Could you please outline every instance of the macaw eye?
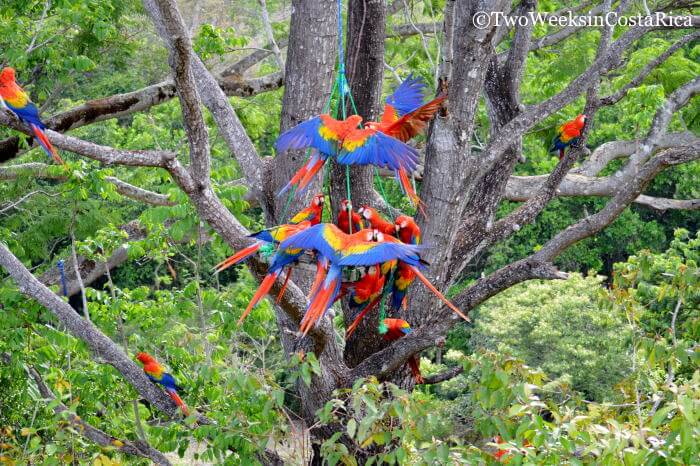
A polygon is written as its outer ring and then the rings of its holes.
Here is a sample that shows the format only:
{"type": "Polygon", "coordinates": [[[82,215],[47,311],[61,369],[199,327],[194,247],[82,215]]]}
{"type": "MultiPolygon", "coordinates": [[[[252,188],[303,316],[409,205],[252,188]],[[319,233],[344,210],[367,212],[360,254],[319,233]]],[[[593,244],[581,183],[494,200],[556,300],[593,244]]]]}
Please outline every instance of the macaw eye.
{"type": "Polygon", "coordinates": [[[366,209],[362,211],[363,216],[367,219],[369,220],[371,217],[371,212],[367,209],[366,209]]]}
{"type": "Polygon", "coordinates": [[[401,224],[401,228],[407,228],[408,224],[408,222],[407,221],[403,221],[401,224]]]}

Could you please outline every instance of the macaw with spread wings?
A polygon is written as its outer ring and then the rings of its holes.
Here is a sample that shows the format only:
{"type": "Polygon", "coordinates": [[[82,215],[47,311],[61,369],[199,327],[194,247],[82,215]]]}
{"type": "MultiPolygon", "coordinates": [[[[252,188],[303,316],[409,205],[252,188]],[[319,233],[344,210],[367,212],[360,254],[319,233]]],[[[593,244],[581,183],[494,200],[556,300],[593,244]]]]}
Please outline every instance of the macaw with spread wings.
{"type": "Polygon", "coordinates": [[[305,189],[330,157],[334,157],[338,163],[348,165],[373,165],[394,170],[401,169],[411,173],[416,169],[418,161],[418,153],[416,149],[375,129],[359,127],[363,119],[358,115],[352,115],[344,120],[337,120],[326,114],[322,114],[306,121],[283,133],[276,142],[277,154],[292,149],[313,148],[310,158],[282,189],[281,194],[294,187],[298,193],[305,189]]]}
{"type": "MultiPolygon", "coordinates": [[[[365,127],[377,130],[402,142],[407,142],[424,131],[428,123],[434,116],[447,96],[446,94],[441,94],[430,102],[423,104],[426,86],[422,79],[410,74],[386,100],[383,114],[380,122],[366,122],[365,127]]],[[[402,188],[413,204],[418,207],[422,206],[420,199],[410,181],[408,172],[399,168],[396,173],[402,188]]]]}

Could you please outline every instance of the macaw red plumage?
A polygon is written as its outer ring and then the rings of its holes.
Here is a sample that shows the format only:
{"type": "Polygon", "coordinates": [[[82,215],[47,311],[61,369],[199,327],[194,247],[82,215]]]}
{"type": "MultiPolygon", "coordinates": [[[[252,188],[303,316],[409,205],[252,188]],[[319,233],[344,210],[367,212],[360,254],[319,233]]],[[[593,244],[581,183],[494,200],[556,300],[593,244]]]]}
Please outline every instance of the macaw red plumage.
{"type": "Polygon", "coordinates": [[[299,230],[298,224],[307,227],[320,223],[322,215],[324,200],[324,194],[317,194],[312,199],[310,205],[293,216],[288,223],[267,229],[254,233],[248,236],[258,240],[254,244],[239,251],[218,264],[214,268],[217,273],[248,258],[258,251],[262,245],[272,243],[277,244],[293,233],[299,230]]]}
{"type": "Polygon", "coordinates": [[[144,352],[140,352],[135,356],[143,365],[143,370],[152,382],[162,385],[168,394],[187,417],[189,413],[188,409],[183,401],[178,394],[177,391],[183,389],[178,386],[173,376],[165,371],[163,367],[150,355],[144,352]]]}
{"type": "MultiPolygon", "coordinates": [[[[398,310],[406,307],[406,300],[408,288],[416,278],[416,275],[410,266],[399,261],[392,287],[392,292],[391,305],[393,309],[398,310]]],[[[395,226],[397,235],[401,241],[407,244],[420,244],[421,240],[421,235],[420,228],[411,216],[401,215],[395,219],[395,226]]]]}
{"type": "Polygon", "coordinates": [[[65,165],[65,164],[49,140],[44,131],[46,127],[40,118],[39,111],[35,104],[31,101],[29,95],[16,83],[15,76],[15,70],[10,67],[5,67],[0,74],[0,103],[17,116],[20,120],[29,125],[34,133],[36,140],[49,157],[54,159],[58,163],[65,165]]]}
{"type": "Polygon", "coordinates": [[[580,113],[576,118],[565,123],[557,129],[557,133],[553,139],[548,152],[559,152],[559,160],[563,158],[566,148],[571,145],[577,143],[581,135],[583,129],[586,123],[586,115],[580,113]]]}
{"type": "Polygon", "coordinates": [[[363,229],[364,229],[364,223],[360,214],[354,211],[352,204],[349,200],[343,199],[340,204],[340,208],[338,212],[336,225],[344,232],[350,234],[355,233],[363,229]]]}
{"type": "Polygon", "coordinates": [[[394,170],[402,169],[412,173],[418,164],[418,153],[415,149],[396,139],[370,128],[361,128],[362,117],[354,114],[344,120],[336,120],[326,113],[306,121],[283,133],[276,142],[276,153],[281,153],[287,150],[310,148],[314,149],[310,158],[282,189],[280,195],[294,186],[298,192],[303,191],[322,167],[328,158],[335,157],[337,162],[341,164],[367,165],[369,164],[394,170]]]}
{"type": "Polygon", "coordinates": [[[279,248],[296,248],[313,250],[318,253],[320,264],[310,298],[311,300],[301,324],[301,330],[305,335],[332,304],[340,291],[342,267],[349,266],[371,266],[395,259],[400,259],[414,266],[420,266],[422,262],[418,254],[418,246],[405,244],[376,230],[366,229],[351,235],[346,234],[333,224],[323,223],[297,233],[282,242],[279,248]]]}
{"type": "Polygon", "coordinates": [[[396,236],[396,230],[395,225],[388,221],[375,209],[369,206],[365,205],[358,208],[358,213],[366,220],[370,227],[390,236],[396,236]]]}
{"type": "MultiPolygon", "coordinates": [[[[388,341],[394,341],[399,339],[412,332],[412,330],[409,323],[403,319],[387,318],[383,321],[388,331],[384,335],[384,339],[388,341]]],[[[423,384],[424,380],[420,371],[420,362],[418,354],[414,354],[409,358],[407,362],[411,370],[417,385],[418,384],[423,384]]]]}
{"type": "Polygon", "coordinates": [[[374,265],[366,269],[359,280],[350,284],[343,283],[341,293],[349,291],[348,305],[351,311],[357,314],[354,320],[346,330],[346,340],[350,337],[357,327],[364,316],[378,304],[384,287],[386,277],[382,273],[379,265],[374,265]]]}
{"type": "MultiPolygon", "coordinates": [[[[367,122],[365,126],[379,131],[403,142],[407,142],[422,132],[448,95],[442,94],[424,105],[423,102],[426,85],[420,77],[415,78],[410,74],[386,101],[381,121],[377,122],[367,122]]],[[[396,173],[402,188],[414,205],[421,207],[420,199],[413,187],[407,172],[400,168],[396,173]]]]}

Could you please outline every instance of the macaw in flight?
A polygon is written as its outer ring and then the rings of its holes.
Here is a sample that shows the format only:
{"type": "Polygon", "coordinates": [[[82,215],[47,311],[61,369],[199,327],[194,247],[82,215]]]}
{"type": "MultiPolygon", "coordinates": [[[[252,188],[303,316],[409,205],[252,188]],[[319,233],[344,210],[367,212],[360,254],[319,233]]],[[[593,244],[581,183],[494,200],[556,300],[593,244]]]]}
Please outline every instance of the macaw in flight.
{"type": "Polygon", "coordinates": [[[363,229],[364,229],[364,223],[360,214],[354,211],[351,201],[347,199],[343,199],[340,204],[340,208],[338,212],[337,220],[336,224],[343,232],[347,232],[349,234],[355,233],[363,229]]]}
{"type": "Polygon", "coordinates": [[[565,123],[558,128],[555,137],[553,138],[549,152],[559,152],[559,159],[561,160],[564,156],[566,148],[573,144],[577,144],[579,140],[587,120],[586,114],[579,114],[576,118],[565,123]]]}
{"type": "Polygon", "coordinates": [[[135,356],[143,365],[143,370],[152,382],[162,385],[168,394],[187,417],[189,414],[188,408],[178,394],[177,391],[183,389],[178,386],[173,376],[169,373],[165,372],[164,368],[150,355],[144,352],[140,352],[135,356]]]}
{"type": "Polygon", "coordinates": [[[296,248],[313,250],[317,252],[320,264],[311,295],[311,300],[301,324],[301,330],[305,335],[332,304],[340,291],[342,267],[349,266],[371,266],[396,259],[400,259],[415,266],[420,266],[422,262],[418,253],[418,246],[404,244],[395,238],[385,235],[377,230],[365,229],[351,235],[346,234],[333,224],[323,223],[294,234],[281,243],[280,248],[296,248]]]}
{"type": "MultiPolygon", "coordinates": [[[[412,328],[408,322],[402,319],[390,318],[384,319],[384,324],[388,330],[384,335],[384,339],[388,341],[394,341],[399,339],[412,332],[412,328]]],[[[423,384],[424,380],[420,371],[420,362],[418,354],[414,354],[409,358],[407,362],[411,370],[417,385],[418,384],[423,384]]]]}
{"type": "MultiPolygon", "coordinates": [[[[403,142],[407,142],[422,132],[438,110],[443,101],[447,98],[447,94],[442,94],[427,103],[423,104],[426,86],[422,79],[410,74],[391,95],[387,97],[381,121],[377,122],[366,122],[365,127],[377,130],[387,135],[395,138],[403,142]]],[[[418,207],[422,206],[420,199],[413,187],[407,172],[400,168],[396,173],[402,188],[413,204],[418,207]]]]}
{"type": "Polygon", "coordinates": [[[359,127],[363,119],[358,115],[352,115],[345,120],[337,120],[326,114],[321,114],[306,121],[283,133],[276,142],[277,154],[292,149],[301,149],[310,148],[314,149],[310,158],[282,189],[279,194],[283,193],[294,186],[299,193],[304,190],[329,158],[334,157],[338,163],[348,165],[372,165],[397,170],[401,169],[412,172],[416,169],[418,161],[418,153],[416,149],[375,129],[359,127]]]}
{"type": "Polygon", "coordinates": [[[48,156],[60,164],[65,165],[65,163],[58,154],[46,135],[44,131],[46,127],[40,118],[39,111],[35,104],[31,101],[29,95],[16,83],[15,76],[15,70],[10,67],[6,67],[0,73],[0,103],[30,127],[34,133],[36,140],[48,156]]]}
{"type": "Polygon", "coordinates": [[[245,248],[229,257],[215,266],[216,274],[246,259],[254,254],[265,244],[273,243],[277,244],[287,237],[301,229],[300,225],[308,227],[318,224],[321,220],[324,202],[324,194],[318,194],[313,197],[310,205],[296,214],[290,219],[289,223],[262,230],[248,236],[258,240],[250,246],[245,248]]]}

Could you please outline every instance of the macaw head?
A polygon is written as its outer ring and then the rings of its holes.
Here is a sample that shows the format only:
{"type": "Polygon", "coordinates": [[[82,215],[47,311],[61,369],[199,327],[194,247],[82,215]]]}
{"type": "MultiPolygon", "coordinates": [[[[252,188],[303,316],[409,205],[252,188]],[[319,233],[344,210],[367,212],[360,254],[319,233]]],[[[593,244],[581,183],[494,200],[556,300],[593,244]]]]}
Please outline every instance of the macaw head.
{"type": "Polygon", "coordinates": [[[312,206],[317,207],[323,206],[325,199],[323,194],[319,193],[312,198],[312,203],[311,201],[312,206]]]}
{"type": "Polygon", "coordinates": [[[381,218],[378,212],[373,208],[369,206],[365,205],[358,208],[358,213],[369,222],[372,227],[375,227],[381,218]]]}
{"type": "Polygon", "coordinates": [[[367,242],[383,242],[385,239],[384,234],[376,229],[366,229],[361,231],[363,234],[362,239],[367,242]]]}
{"type": "Polygon", "coordinates": [[[403,242],[409,244],[417,244],[420,240],[420,229],[412,217],[405,215],[401,215],[396,218],[395,223],[396,236],[403,242]]]}
{"type": "Polygon", "coordinates": [[[377,130],[379,130],[380,123],[378,122],[366,122],[364,126],[365,126],[366,129],[377,130]]]}
{"type": "Polygon", "coordinates": [[[15,71],[14,69],[10,67],[5,67],[0,74],[0,84],[5,84],[14,83],[15,81],[15,71]]]}
{"type": "Polygon", "coordinates": [[[351,213],[353,208],[352,205],[351,201],[347,199],[342,199],[340,205],[341,212],[343,211],[348,212],[349,215],[351,213]]]}
{"type": "Polygon", "coordinates": [[[582,129],[585,125],[587,120],[587,116],[584,114],[580,114],[576,117],[575,121],[576,125],[579,129],[582,129]]]}
{"type": "Polygon", "coordinates": [[[143,365],[150,363],[155,362],[155,360],[152,356],[147,353],[143,352],[139,352],[136,356],[136,357],[143,365]]]}

